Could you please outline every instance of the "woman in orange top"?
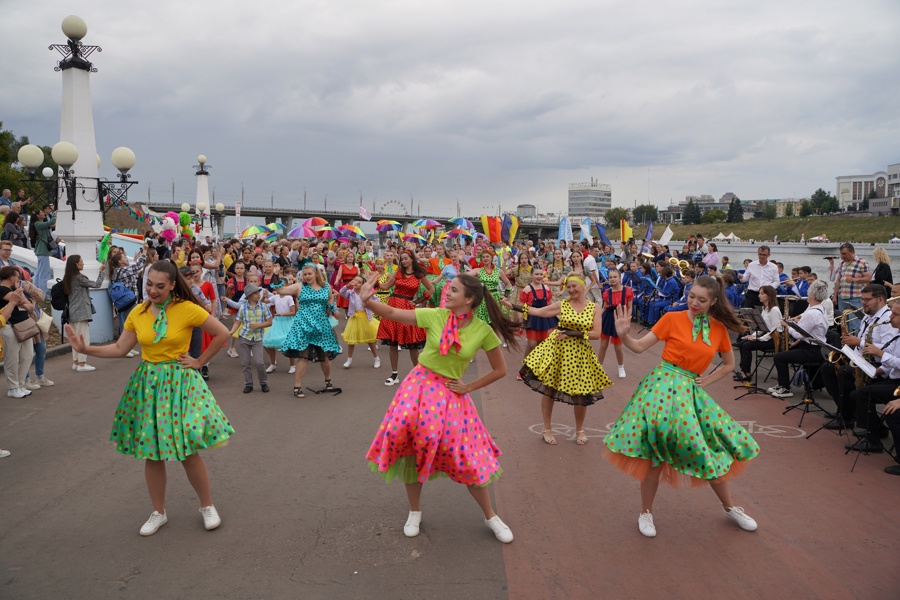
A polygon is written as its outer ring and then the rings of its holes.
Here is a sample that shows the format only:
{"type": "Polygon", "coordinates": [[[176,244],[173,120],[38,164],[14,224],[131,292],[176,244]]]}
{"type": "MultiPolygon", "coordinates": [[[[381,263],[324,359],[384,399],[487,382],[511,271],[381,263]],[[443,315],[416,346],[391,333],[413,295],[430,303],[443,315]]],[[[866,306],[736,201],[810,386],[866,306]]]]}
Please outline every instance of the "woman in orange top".
{"type": "Polygon", "coordinates": [[[733,371],[734,361],[728,330],[740,332],[746,329],[737,319],[716,278],[704,276],[697,279],[689,293],[687,311],[665,313],[648,334],[639,339],[628,336],[632,316],[623,305],[616,308],[616,330],[624,345],[635,353],[641,353],[662,340],[665,344],[662,354],[663,362],[644,377],[605,440],[607,448],[606,457],[617,467],[641,481],[642,508],[638,523],[640,532],[649,538],[656,535],[652,508],[661,475],[671,484],[710,485],[722,504],[725,515],[745,530],[754,531],[757,523],[739,507],[734,506],[727,481],[759,453],[759,447],[746,430],[717,405],[703,387],[729,375],[733,371]],[[718,352],[723,358],[723,366],[708,375],[703,375],[718,352]]]}

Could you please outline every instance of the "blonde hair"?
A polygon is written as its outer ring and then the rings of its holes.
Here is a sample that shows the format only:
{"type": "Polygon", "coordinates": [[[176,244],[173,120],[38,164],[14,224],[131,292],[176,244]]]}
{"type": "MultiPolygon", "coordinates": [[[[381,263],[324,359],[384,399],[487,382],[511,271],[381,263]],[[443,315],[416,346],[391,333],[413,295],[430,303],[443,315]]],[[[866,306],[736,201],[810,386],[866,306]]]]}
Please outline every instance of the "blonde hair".
{"type": "Polygon", "coordinates": [[[873,252],[873,256],[877,263],[881,263],[885,264],[890,265],[890,259],[885,249],[881,247],[877,247],[873,252]]]}

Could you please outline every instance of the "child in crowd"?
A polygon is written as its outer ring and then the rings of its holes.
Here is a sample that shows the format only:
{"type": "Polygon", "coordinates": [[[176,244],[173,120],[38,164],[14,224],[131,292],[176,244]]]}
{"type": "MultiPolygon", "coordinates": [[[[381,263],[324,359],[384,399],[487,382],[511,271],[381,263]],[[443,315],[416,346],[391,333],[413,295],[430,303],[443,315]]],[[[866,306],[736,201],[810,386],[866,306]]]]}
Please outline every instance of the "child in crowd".
{"type": "Polygon", "coordinates": [[[268,307],[260,303],[261,289],[257,285],[250,283],[244,289],[245,303],[237,312],[231,334],[238,333],[237,346],[245,381],[244,393],[250,393],[253,389],[252,367],[256,368],[261,390],[265,393],[269,391],[265,366],[263,358],[263,330],[272,324],[272,317],[268,307]]]}
{"type": "Polygon", "coordinates": [[[615,321],[616,307],[623,306],[626,314],[631,314],[634,297],[632,288],[622,285],[621,276],[617,269],[613,268],[608,271],[609,287],[602,292],[603,311],[601,317],[601,340],[598,355],[599,362],[602,366],[609,344],[613,345],[618,367],[618,377],[623,379],[626,375],[624,367],[624,353],[622,347],[622,342],[615,329],[615,321]]]}
{"type": "MultiPolygon", "coordinates": [[[[271,294],[267,304],[274,308],[274,315],[271,327],[266,330],[263,337],[263,344],[269,356],[270,366],[265,370],[269,373],[276,371],[276,352],[282,347],[285,337],[290,329],[297,309],[294,297],[289,295],[283,296],[276,294],[271,294]]],[[[295,358],[289,358],[290,364],[289,374],[295,373],[295,358]]],[[[292,275],[286,275],[283,281],[286,285],[293,284],[292,275]]]]}
{"type": "Polygon", "coordinates": [[[348,368],[352,365],[354,349],[356,344],[367,344],[374,357],[374,368],[381,368],[376,344],[379,321],[373,318],[373,312],[365,307],[356,292],[364,283],[362,276],[356,276],[346,285],[341,288],[340,295],[348,301],[347,311],[348,319],[343,334],[343,338],[348,345],[348,357],[343,367],[348,368]]]}

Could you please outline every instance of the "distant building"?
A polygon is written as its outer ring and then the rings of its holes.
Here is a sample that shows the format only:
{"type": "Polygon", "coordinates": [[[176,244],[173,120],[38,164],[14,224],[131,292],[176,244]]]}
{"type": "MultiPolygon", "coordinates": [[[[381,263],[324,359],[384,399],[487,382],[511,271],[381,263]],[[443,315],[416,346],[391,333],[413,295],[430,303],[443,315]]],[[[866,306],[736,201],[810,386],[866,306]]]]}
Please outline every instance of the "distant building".
{"type": "MultiPolygon", "coordinates": [[[[875,215],[895,215],[900,214],[900,163],[888,165],[886,177],[885,192],[884,197],[875,198],[869,200],[869,212],[875,215]]],[[[876,185],[875,189],[877,189],[878,180],[876,179],[876,185]]]]}
{"type": "Polygon", "coordinates": [[[516,207],[516,213],[518,217],[523,218],[531,218],[536,217],[537,213],[536,206],[531,204],[521,204],[516,207]]]}
{"type": "Polygon", "coordinates": [[[601,184],[592,177],[590,183],[573,183],[568,186],[568,214],[573,217],[588,217],[601,223],[606,212],[611,208],[612,200],[611,186],[607,184],[601,184]]]}
{"type": "MultiPolygon", "coordinates": [[[[888,189],[889,173],[884,171],[879,171],[873,174],[836,176],[836,195],[841,209],[844,210],[860,204],[874,191],[878,198],[885,198],[889,193],[888,189]]],[[[898,191],[895,184],[893,191],[898,191]]],[[[896,179],[894,183],[900,183],[896,179]]]]}

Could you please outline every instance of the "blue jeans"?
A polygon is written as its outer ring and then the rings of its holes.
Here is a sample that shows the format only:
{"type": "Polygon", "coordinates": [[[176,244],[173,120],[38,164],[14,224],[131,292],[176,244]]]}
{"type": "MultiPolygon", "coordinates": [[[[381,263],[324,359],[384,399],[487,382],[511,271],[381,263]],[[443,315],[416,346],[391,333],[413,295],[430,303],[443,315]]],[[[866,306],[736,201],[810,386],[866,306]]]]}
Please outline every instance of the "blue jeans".
{"type": "MultiPolygon", "coordinates": [[[[47,350],[46,342],[42,334],[40,337],[40,343],[34,343],[34,353],[33,362],[35,369],[35,375],[38,380],[44,377],[44,369],[47,350]]],[[[26,375],[26,380],[30,379],[30,373],[26,375]]]]}
{"type": "Polygon", "coordinates": [[[121,336],[123,332],[124,328],[124,324],[128,317],[129,313],[137,306],[137,302],[134,305],[125,310],[118,313],[118,335],[121,336]]]}
{"type": "Polygon", "coordinates": [[[49,256],[43,256],[37,255],[37,270],[34,278],[35,280],[35,285],[46,294],[49,289],[47,282],[52,276],[50,265],[49,256]]]}

